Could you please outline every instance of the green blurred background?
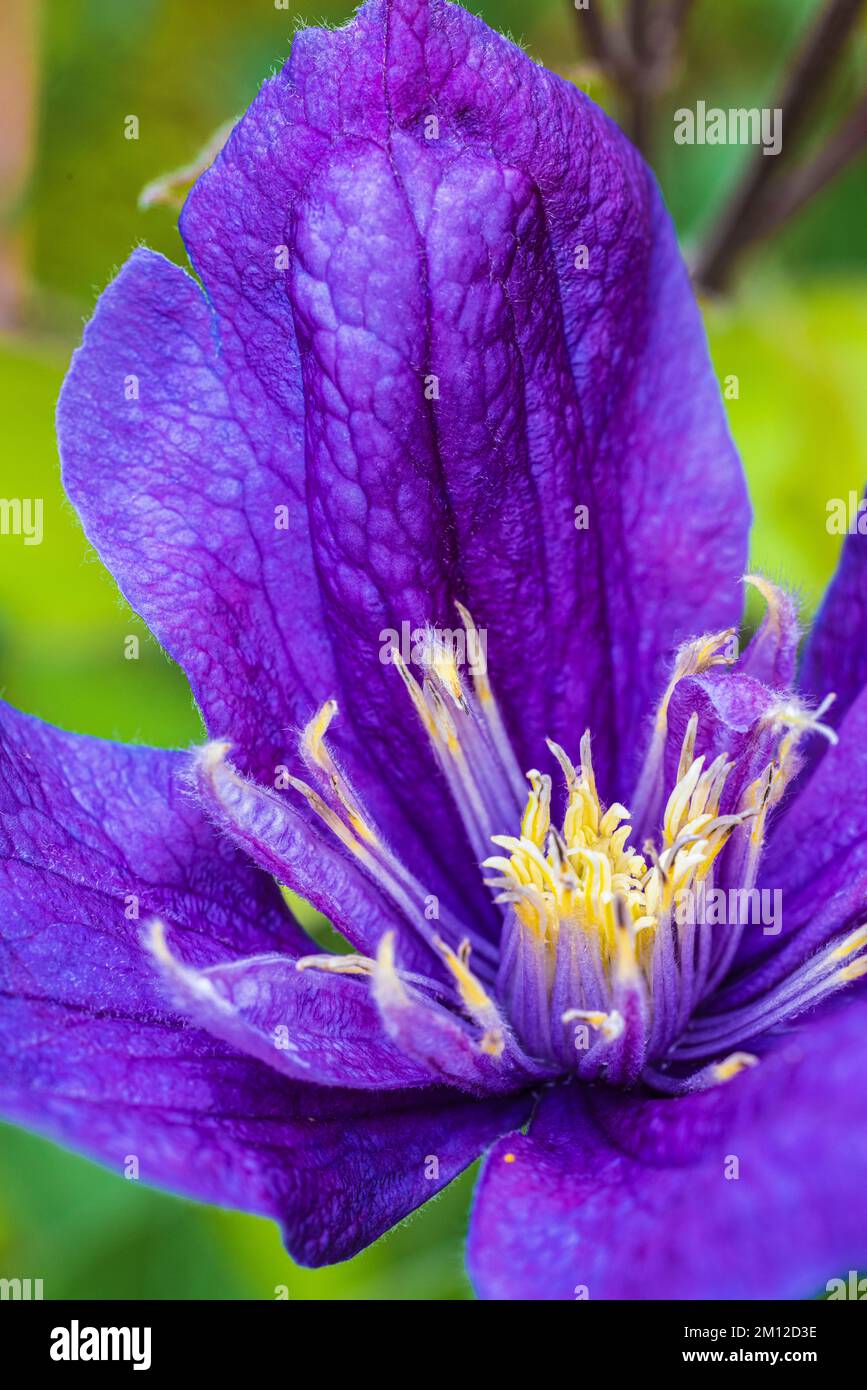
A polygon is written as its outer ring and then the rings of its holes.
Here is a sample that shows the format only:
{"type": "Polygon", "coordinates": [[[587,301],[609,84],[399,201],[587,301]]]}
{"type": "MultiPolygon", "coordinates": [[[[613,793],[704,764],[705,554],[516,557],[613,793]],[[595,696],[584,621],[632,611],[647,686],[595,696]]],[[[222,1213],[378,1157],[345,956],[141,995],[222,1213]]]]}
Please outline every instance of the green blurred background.
{"type": "MultiPolygon", "coordinates": [[[[99,291],[141,240],[184,263],[173,211],[163,206],[140,212],[137,195],[150,180],[191,160],[217,127],[243,110],[289,51],[293,14],[264,0],[6,0],[0,18],[0,423],[0,495],[45,498],[44,544],[28,547],[12,536],[0,540],[0,692],[12,703],[68,728],[130,741],[183,746],[202,732],[184,680],[122,602],[87,546],[60,487],[53,427],[54,405],[66,365],[99,291]],[[140,660],[123,659],[124,638],[141,636],[140,660]],[[124,139],[126,116],[139,116],[140,139],[124,139]]],[[[753,563],[798,589],[809,616],[834,566],[839,540],[825,531],[826,500],[863,487],[867,467],[867,283],[863,236],[867,175],[862,161],[749,264],[731,300],[704,307],[719,381],[736,374],[740,398],[728,402],[731,426],[744,458],[756,509],[753,563]]],[[[46,1298],[270,1298],[281,1284],[293,1299],[457,1299],[470,1297],[461,1254],[472,1174],[355,1261],[312,1272],[293,1267],[270,1223],[191,1204],[142,1188],[18,1131],[0,1127],[0,1274],[44,1278],[46,1298]]],[[[809,0],[697,0],[683,70],[660,108],[656,166],[685,244],[690,245],[712,217],[746,152],[732,147],[674,147],[671,114],[681,104],[768,105],[785,56],[816,4],[809,0]]],[[[613,111],[617,101],[580,52],[570,0],[476,0],[475,10],[613,111]]],[[[860,34],[829,99],[828,118],[845,106],[865,68],[865,34],[860,34]]],[[[342,22],[354,7],[318,0],[307,21],[342,22]]]]}

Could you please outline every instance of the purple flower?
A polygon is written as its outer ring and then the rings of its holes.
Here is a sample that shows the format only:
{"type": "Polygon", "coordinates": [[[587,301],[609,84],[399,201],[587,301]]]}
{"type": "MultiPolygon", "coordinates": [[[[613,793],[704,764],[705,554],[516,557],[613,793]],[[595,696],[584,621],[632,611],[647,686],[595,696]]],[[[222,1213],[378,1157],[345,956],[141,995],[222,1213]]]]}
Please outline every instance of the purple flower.
{"type": "Polygon", "coordinates": [[[470,1230],[471,1276],[487,1298],[807,1296],[867,1251],[867,1009],[856,981],[867,968],[865,541],[852,536],[796,679],[797,620],[791,599],[760,578],[767,616],[743,654],[737,646],[749,504],[670,221],[642,159],[592,103],[458,7],[435,0],[370,0],[345,30],[304,32],[188,198],[180,225],[198,280],[148,250],[137,250],[102,297],[63,388],[58,417],[65,483],[90,538],[128,599],[189,677],[212,741],[194,754],[131,748],[60,732],[3,706],[0,761],[3,1113],[119,1169],[135,1154],[143,1180],[279,1219],[294,1258],[315,1265],[352,1256],[488,1150],[470,1230]],[[322,953],[291,916],[278,884],[307,897],[352,943],[347,956],[322,953]]]}

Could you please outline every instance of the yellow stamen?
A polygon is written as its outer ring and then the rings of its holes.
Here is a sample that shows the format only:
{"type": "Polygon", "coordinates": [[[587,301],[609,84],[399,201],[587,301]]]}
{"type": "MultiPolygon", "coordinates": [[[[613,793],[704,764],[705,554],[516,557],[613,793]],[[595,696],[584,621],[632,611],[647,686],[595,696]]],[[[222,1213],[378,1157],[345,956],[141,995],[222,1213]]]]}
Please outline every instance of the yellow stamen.
{"type": "Polygon", "coordinates": [[[440,938],[436,937],[434,942],[443,956],[447,966],[457,982],[460,995],[465,1005],[472,1013],[477,1015],[494,1008],[492,1002],[479,981],[469,968],[468,963],[470,947],[467,941],[462,942],[457,954],[440,938]]]}
{"type": "Polygon", "coordinates": [[[721,1062],[714,1065],[713,1070],[713,1075],[718,1082],[725,1082],[740,1074],[743,1070],[757,1066],[759,1061],[755,1055],[744,1052],[735,1052],[721,1062]]]}
{"type": "MultiPolygon", "coordinates": [[[[326,775],[334,795],[344,810],[351,826],[358,836],[372,845],[377,845],[377,836],[364,817],[346,782],[337,769],[325,744],[325,738],[330,725],[338,710],[337,700],[329,699],[306,725],[301,738],[301,748],[309,761],[326,775]]],[[[302,784],[297,784],[290,779],[290,783],[300,790],[302,784]]]]}
{"type": "Polygon", "coordinates": [[[539,847],[543,847],[550,824],[551,778],[533,769],[527,774],[531,789],[521,827],[522,836],[530,840],[539,847]]]}
{"type": "Polygon", "coordinates": [[[831,959],[837,960],[844,959],[853,954],[867,943],[867,924],[864,924],[848,935],[831,953],[831,959]]]}
{"type": "Polygon", "coordinates": [[[434,744],[440,743],[439,730],[421,688],[407,667],[399,652],[395,649],[392,660],[399,673],[410,696],[417,714],[428,736],[434,744]]]}
{"type": "MultiPolygon", "coordinates": [[[[661,854],[648,844],[645,857],[631,845],[630,811],[619,802],[605,808],[598,797],[588,733],[581,739],[579,771],[558,744],[548,743],[564,774],[566,802],[561,829],[551,825],[551,781],[533,768],[527,775],[531,786],[518,837],[498,835],[491,839],[507,853],[486,859],[482,866],[497,873],[485,882],[500,891],[496,901],[511,903],[519,922],[541,940],[553,954],[563,924],[589,934],[606,974],[616,973],[621,982],[632,981],[640,970],[650,968],[654,938],[661,914],[671,913],[677,892],[709,877],[715,861],[735,830],[756,811],[748,808],[727,816],[719,816],[720,797],[733,764],[722,754],[705,770],[703,758],[693,758],[698,720],[694,716],[688,723],[681,750],[679,779],[666,806],[661,854]]],[[[713,659],[717,637],[690,651],[692,664],[713,659]]]]}
{"type": "Polygon", "coordinates": [[[867,971],[867,957],[861,957],[841,969],[838,976],[841,983],[850,983],[862,977],[867,971]]]}
{"type": "Polygon", "coordinates": [[[305,727],[302,736],[302,744],[305,751],[314,763],[330,774],[335,773],[334,765],[324,745],[325,736],[338,708],[337,701],[333,698],[326,701],[305,727]]]}
{"type": "Polygon", "coordinates": [[[771,708],[764,717],[763,723],[786,731],[777,751],[777,761],[781,768],[785,767],[799,742],[808,734],[819,733],[833,745],[839,741],[835,731],[822,721],[822,717],[837,697],[832,693],[825,698],[817,709],[812,710],[794,698],[771,708]]]}

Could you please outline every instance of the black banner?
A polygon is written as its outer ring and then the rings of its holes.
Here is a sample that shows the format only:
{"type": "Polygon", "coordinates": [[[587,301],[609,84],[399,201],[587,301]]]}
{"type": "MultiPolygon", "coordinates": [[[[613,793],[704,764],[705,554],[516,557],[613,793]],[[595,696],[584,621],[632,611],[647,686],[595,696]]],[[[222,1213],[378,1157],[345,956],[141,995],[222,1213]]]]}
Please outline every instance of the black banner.
{"type": "MultiPolygon", "coordinates": [[[[287,1375],[312,1373],[312,1359],[320,1354],[330,1376],[342,1357],[362,1375],[382,1363],[401,1366],[403,1375],[431,1367],[429,1358],[418,1364],[419,1341],[432,1314],[402,1306],[399,1318],[385,1308],[366,1308],[360,1318],[349,1308],[284,1302],[260,1303],[146,1302],[138,1303],[6,1301],[0,1304],[0,1324],[6,1361],[53,1376],[96,1375],[102,1370],[139,1376],[180,1372],[248,1376],[279,1365],[287,1375]]],[[[519,1347],[522,1359],[543,1353],[546,1366],[555,1347],[540,1341],[540,1331],[558,1336],[555,1357],[584,1375],[589,1368],[651,1375],[677,1367],[702,1373],[706,1366],[760,1368],[772,1372],[798,1365],[825,1373],[858,1363],[865,1325],[859,1310],[840,1307],[842,1299],[823,1302],[749,1303],[580,1303],[534,1314],[525,1306],[521,1323],[500,1324],[496,1306],[450,1304],[449,1319],[478,1336],[477,1355],[496,1360],[496,1351],[519,1347]]]]}

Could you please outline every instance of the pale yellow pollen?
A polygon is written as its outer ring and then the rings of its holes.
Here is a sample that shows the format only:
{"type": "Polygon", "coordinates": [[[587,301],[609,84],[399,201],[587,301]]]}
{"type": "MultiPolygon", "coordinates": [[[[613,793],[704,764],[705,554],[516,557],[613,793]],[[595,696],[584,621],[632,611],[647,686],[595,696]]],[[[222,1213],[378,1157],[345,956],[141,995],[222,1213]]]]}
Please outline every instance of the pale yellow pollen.
{"type": "Polygon", "coordinates": [[[596,1030],[600,1031],[606,1041],[613,1041],[623,1033],[625,1026],[625,1021],[620,1011],[614,1010],[609,1012],[575,1009],[569,1009],[562,1014],[561,1021],[565,1024],[575,1021],[584,1022],[596,1030]]]}
{"type": "MultiPolygon", "coordinates": [[[[352,829],[344,822],[315,789],[301,779],[287,774],[288,785],[301,794],[315,812],[352,854],[364,859],[368,852],[351,831],[354,830],[375,845],[377,839],[348,798],[340,797],[349,818],[352,829]]],[[[213,741],[199,751],[198,760],[203,772],[216,783],[219,776],[240,787],[246,787],[245,780],[226,759],[232,745],[227,742],[213,741]]],[[[323,720],[325,729],[334,711],[326,716],[324,706],[311,724],[323,720]]],[[[342,792],[346,792],[335,769],[334,774],[342,792]]],[[[330,777],[332,787],[336,790],[334,779],[330,777]]],[[[327,757],[324,749],[320,749],[321,756],[327,757]]]]}
{"type": "Polygon", "coordinates": [[[516,1154],[510,1152],[503,1155],[503,1162],[510,1164],[514,1163],[516,1160],[516,1154]]]}
{"type": "Polygon", "coordinates": [[[758,778],[746,788],[742,798],[742,803],[745,808],[752,808],[755,812],[750,834],[753,856],[757,855],[763,843],[768,811],[785,789],[785,780],[776,764],[769,764],[758,778]],[[779,790],[775,796],[777,786],[779,790]]]}
{"type": "Polygon", "coordinates": [[[691,804],[691,800],[703,768],[704,758],[700,757],[693,762],[684,777],[677,784],[669,797],[664,816],[664,828],[666,843],[672,844],[684,827],[691,804]]]}
{"type": "Polygon", "coordinates": [[[501,1056],[505,1047],[505,1040],[502,1030],[494,1028],[485,1031],[478,1045],[480,1051],[495,1058],[501,1056]]]}
{"type": "Polygon", "coordinates": [[[147,937],[147,944],[153,955],[163,964],[171,964],[174,960],[167,946],[165,924],[159,919],[153,919],[149,925],[149,929],[147,937]]]}
{"type": "Polygon", "coordinates": [[[713,1066],[712,1071],[717,1082],[724,1082],[732,1079],[744,1070],[758,1065],[759,1059],[753,1054],[745,1052],[734,1052],[728,1057],[713,1066]]]}
{"type": "Polygon", "coordinates": [[[509,858],[494,856],[483,865],[501,874],[487,882],[504,890],[500,900],[512,902],[521,922],[554,946],[561,921],[570,918],[597,936],[606,959],[617,954],[622,971],[629,969],[629,946],[618,945],[616,903],[622,900],[623,919],[648,925],[645,896],[640,885],[647,872],[647,864],[628,842],[630,831],[627,808],[617,803],[604,810],[599,800],[594,777],[589,734],[581,739],[580,775],[559,745],[550,745],[564,772],[567,785],[567,801],[561,831],[550,824],[551,780],[534,769],[528,773],[530,790],[519,837],[495,836],[493,842],[508,852],[509,858]]]}
{"type": "Polygon", "coordinates": [[[596,1029],[601,1028],[610,1015],[606,1012],[601,1011],[570,1009],[562,1013],[561,1020],[564,1024],[574,1021],[581,1021],[596,1029]]]}
{"type": "Polygon", "coordinates": [[[378,1003],[391,1006],[404,1006],[409,1002],[406,989],[397,971],[395,961],[395,932],[391,930],[384,933],[379,942],[373,970],[371,971],[374,995],[378,1003]]]}
{"type": "Polygon", "coordinates": [[[460,743],[456,724],[436,685],[426,680],[423,689],[423,695],[429,702],[440,744],[445,747],[454,759],[460,762],[462,767],[466,768],[465,758],[460,743]]]}
{"type": "Polygon", "coordinates": [[[586,785],[590,796],[598,806],[598,798],[592,762],[591,749],[591,738],[589,729],[584,732],[580,742],[580,760],[582,779],[586,785]]]}
{"type": "MultiPolygon", "coordinates": [[[[633,933],[625,923],[618,921],[615,935],[616,949],[614,961],[614,970],[619,979],[630,982],[638,977],[638,964],[633,933]]],[[[625,909],[621,906],[624,900],[618,897],[617,903],[622,913],[625,909]]]]}
{"type": "MultiPolygon", "coordinates": [[[[475,692],[480,701],[487,705],[494,705],[493,694],[487,675],[485,662],[477,663],[473,667],[471,673],[475,692]]],[[[481,644],[478,629],[469,611],[463,604],[456,600],[455,605],[464,627],[470,649],[477,653],[481,653],[481,644]]],[[[492,712],[499,723],[499,717],[495,708],[492,712]]]]}
{"type": "MultiPolygon", "coordinates": [[[[795,699],[788,700],[770,709],[764,717],[763,723],[776,728],[786,729],[786,733],[779,746],[777,754],[777,763],[784,772],[800,740],[807,734],[817,733],[826,738],[832,745],[839,741],[835,731],[821,720],[836,698],[832,692],[821,703],[817,709],[812,710],[795,699]]],[[[798,769],[795,764],[789,773],[798,769]]]]}
{"type": "Polygon", "coordinates": [[[466,701],[453,649],[434,633],[427,646],[428,662],[430,667],[434,672],[457,706],[462,709],[466,710],[466,701]]]}
{"type": "Polygon", "coordinates": [[[764,716],[763,723],[772,729],[785,731],[778,745],[774,759],[744,792],[741,803],[744,809],[751,809],[754,817],[750,833],[752,859],[754,863],[763,845],[768,813],[778,804],[802,763],[797,753],[798,745],[807,734],[818,733],[834,744],[838,741],[835,731],[822,722],[822,716],[835,700],[835,694],[829,694],[815,710],[810,710],[795,699],[783,702],[769,710],[764,716]]]}
{"type": "MultiPolygon", "coordinates": [[[[651,743],[646,755],[640,780],[634,795],[634,803],[639,819],[645,815],[663,789],[663,763],[668,730],[669,705],[680,681],[717,666],[733,664],[737,659],[737,646],[735,629],[729,628],[718,632],[704,635],[682,645],[677,652],[672,673],[657,709],[651,743]]],[[[681,767],[678,774],[678,782],[693,759],[695,742],[694,715],[688,725],[681,754],[681,767]]]]}
{"type": "Polygon", "coordinates": [[[336,813],[327,804],[317,791],[299,778],[289,775],[287,779],[290,786],[302,795],[311,807],[347,849],[355,855],[362,857],[365,851],[363,847],[336,813]]]}
{"type": "Polygon", "coordinates": [[[559,763],[564,773],[567,791],[571,792],[578,780],[578,774],[573,764],[562,747],[551,739],[546,739],[546,744],[559,763]]]}
{"type": "Polygon", "coordinates": [[[298,970],[316,969],[338,974],[350,974],[369,975],[377,964],[372,958],[357,954],[351,953],[342,955],[326,954],[313,954],[297,958],[294,966],[298,970]]]}
{"type": "Polygon", "coordinates": [[[689,719],[682,744],[677,777],[678,784],[686,776],[694,759],[694,754],[698,723],[698,714],[694,711],[689,719]]]}
{"type": "Polygon", "coordinates": [[[205,771],[210,772],[214,771],[217,767],[226,765],[226,760],[233,745],[226,741],[213,740],[205,745],[198,753],[198,757],[205,771]]]}

